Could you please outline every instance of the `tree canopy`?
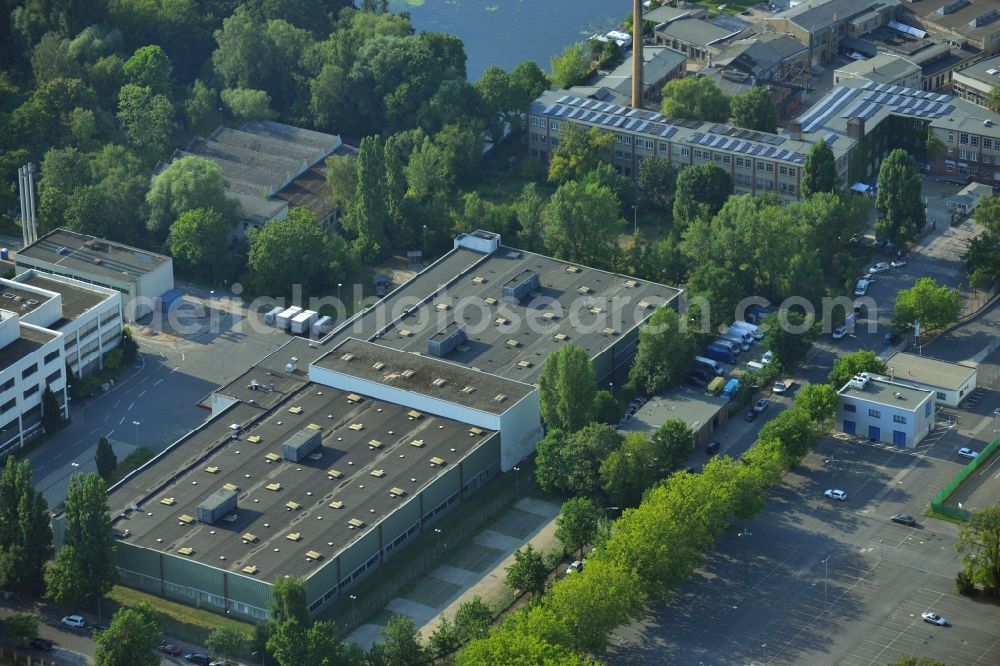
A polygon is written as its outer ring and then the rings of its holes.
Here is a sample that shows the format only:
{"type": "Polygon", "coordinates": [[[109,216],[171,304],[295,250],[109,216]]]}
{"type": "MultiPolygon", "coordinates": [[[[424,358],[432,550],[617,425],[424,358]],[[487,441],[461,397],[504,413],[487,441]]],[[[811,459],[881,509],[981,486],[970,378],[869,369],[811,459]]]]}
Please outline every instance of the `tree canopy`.
{"type": "Polygon", "coordinates": [[[1000,506],[993,506],[985,509],[972,511],[968,521],[961,527],[956,548],[961,556],[964,572],[974,583],[983,587],[987,593],[995,597],[1000,597],[1000,506]]]}
{"type": "Polygon", "coordinates": [[[235,202],[226,197],[227,182],[220,167],[212,161],[196,156],[185,156],[174,161],[153,179],[146,201],[149,207],[148,227],[152,233],[161,238],[167,238],[171,226],[183,213],[197,209],[211,209],[222,215],[223,219],[231,221],[235,214],[235,202]]]}
{"type": "Polygon", "coordinates": [[[802,173],[801,184],[802,194],[807,197],[817,193],[825,192],[832,193],[837,189],[838,181],[835,159],[832,151],[822,138],[811,147],[807,155],[802,173]]]}
{"type": "Polygon", "coordinates": [[[754,86],[744,93],[733,96],[730,100],[730,106],[732,117],[732,121],[736,126],[763,132],[772,133],[777,132],[777,122],[778,118],[772,95],[769,89],[763,86],[754,86]]]}
{"type": "Polygon", "coordinates": [[[45,563],[53,551],[48,505],[41,492],[35,489],[29,460],[16,461],[14,456],[8,456],[0,480],[0,589],[22,594],[39,595],[44,589],[43,571],[45,563]]]}
{"type": "Polygon", "coordinates": [[[926,208],[921,194],[922,182],[915,160],[910,153],[902,149],[894,149],[881,164],[878,177],[879,185],[876,197],[876,208],[878,215],[876,229],[879,238],[898,244],[915,238],[926,226],[926,208]]]}
{"type": "Polygon", "coordinates": [[[957,320],[962,308],[961,295],[958,289],[938,285],[934,279],[926,277],[917,280],[912,288],[900,290],[897,294],[894,311],[894,326],[901,331],[919,322],[921,331],[935,330],[943,328],[957,320]]]}
{"type": "Polygon", "coordinates": [[[689,77],[667,81],[662,91],[661,111],[665,116],[713,122],[726,122],[730,115],[730,100],[711,79],[704,77],[689,77]]]}
{"type": "Polygon", "coordinates": [[[967,252],[963,257],[967,263],[970,284],[974,286],[986,286],[1000,278],[1000,197],[994,196],[981,198],[979,204],[974,213],[974,219],[985,231],[969,240],[967,252]]]}
{"type": "Polygon", "coordinates": [[[133,608],[123,607],[118,609],[112,617],[107,629],[96,635],[96,648],[94,654],[95,666],[154,666],[161,662],[154,648],[161,642],[161,628],[152,605],[143,601],[138,607],[133,608]]]}
{"type": "Polygon", "coordinates": [[[583,42],[578,42],[569,45],[561,52],[551,58],[552,81],[558,88],[568,88],[581,83],[590,71],[590,58],[589,51],[583,42]]]}
{"type": "Polygon", "coordinates": [[[733,191],[732,179],[728,171],[713,163],[707,163],[682,169],[676,180],[676,188],[673,205],[673,221],[682,228],[701,216],[709,218],[717,214],[733,191]]]}
{"type": "Polygon", "coordinates": [[[829,384],[836,390],[842,388],[851,378],[860,373],[865,372],[883,374],[887,373],[887,363],[874,352],[869,350],[861,350],[840,357],[834,360],[832,369],[828,377],[829,384]]]}
{"type": "Polygon", "coordinates": [[[576,345],[566,343],[555,353],[549,355],[546,359],[538,381],[540,392],[541,414],[549,428],[570,432],[574,432],[593,420],[594,410],[595,382],[593,369],[586,350],[576,345]]]}

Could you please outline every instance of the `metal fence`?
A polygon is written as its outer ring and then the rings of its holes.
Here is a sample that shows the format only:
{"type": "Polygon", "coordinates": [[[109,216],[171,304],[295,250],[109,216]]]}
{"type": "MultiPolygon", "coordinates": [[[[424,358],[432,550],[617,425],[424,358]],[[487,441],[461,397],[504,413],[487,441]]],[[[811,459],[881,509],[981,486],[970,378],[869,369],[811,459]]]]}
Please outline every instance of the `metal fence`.
{"type": "Polygon", "coordinates": [[[981,453],[958,472],[952,480],[932,499],[930,504],[933,511],[952,518],[967,521],[971,515],[970,511],[944,504],[947,500],[968,477],[985,464],[988,459],[1000,448],[1000,437],[997,437],[983,449],[981,453]]]}

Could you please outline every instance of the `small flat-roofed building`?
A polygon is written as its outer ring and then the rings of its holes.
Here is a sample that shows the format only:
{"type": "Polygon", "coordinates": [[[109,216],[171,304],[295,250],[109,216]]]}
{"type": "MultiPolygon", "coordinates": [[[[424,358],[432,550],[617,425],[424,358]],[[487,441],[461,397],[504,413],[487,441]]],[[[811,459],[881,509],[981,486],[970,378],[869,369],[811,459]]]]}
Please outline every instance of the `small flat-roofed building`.
{"type": "Polygon", "coordinates": [[[115,290],[121,293],[123,316],[129,323],[152,312],[157,302],[157,298],[174,287],[172,258],[166,256],[62,229],[55,229],[15,254],[15,267],[17,275],[32,270],[48,273],[115,290]]]}
{"type": "Polygon", "coordinates": [[[951,407],[955,407],[977,387],[977,368],[908,353],[896,353],[886,361],[892,381],[935,392],[935,403],[951,407]]]}
{"type": "Polygon", "coordinates": [[[876,83],[903,86],[910,88],[917,89],[921,88],[921,67],[900,56],[882,53],[871,58],[853,61],[839,68],[834,71],[834,84],[839,84],[843,81],[850,78],[870,80],[876,83]]]}
{"type": "Polygon", "coordinates": [[[685,386],[675,386],[651,398],[625,424],[623,430],[627,432],[634,431],[646,432],[650,434],[670,419],[681,419],[693,431],[694,439],[697,444],[705,442],[709,437],[726,419],[726,407],[731,399],[718,396],[707,395],[704,389],[695,389],[685,386]]]}
{"type": "Polygon", "coordinates": [[[962,99],[982,107],[987,107],[987,99],[990,93],[1000,82],[1000,56],[994,56],[967,66],[953,73],[952,85],[954,92],[962,99]]]}
{"type": "Polygon", "coordinates": [[[867,439],[914,449],[934,426],[935,391],[918,388],[865,373],[860,373],[838,391],[841,399],[836,418],[839,427],[844,433],[867,439]]]}
{"type": "Polygon", "coordinates": [[[949,197],[946,203],[948,209],[961,216],[969,215],[974,212],[981,202],[982,198],[988,198],[994,195],[993,187],[989,185],[977,182],[972,182],[967,185],[959,192],[949,197]]]}
{"type": "MultiPolygon", "coordinates": [[[[687,56],[683,53],[665,46],[644,45],[643,50],[643,99],[650,103],[654,103],[661,99],[663,86],[670,80],[681,78],[686,74],[687,56]]],[[[621,65],[591,84],[576,86],[570,89],[576,95],[619,104],[627,104],[631,101],[632,54],[628,53],[621,65]]]]}
{"type": "Polygon", "coordinates": [[[655,44],[672,48],[685,54],[691,63],[705,63],[719,55],[728,43],[750,33],[750,26],[736,19],[722,20],[722,18],[711,20],[687,17],[680,17],[668,22],[657,25],[654,34],[655,44]]]}

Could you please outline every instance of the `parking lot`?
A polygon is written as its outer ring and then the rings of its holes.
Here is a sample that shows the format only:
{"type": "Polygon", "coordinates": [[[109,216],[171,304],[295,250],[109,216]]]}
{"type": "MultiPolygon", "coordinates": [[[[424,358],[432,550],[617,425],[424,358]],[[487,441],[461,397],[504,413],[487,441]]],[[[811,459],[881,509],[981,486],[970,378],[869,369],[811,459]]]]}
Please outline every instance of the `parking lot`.
{"type": "Polygon", "coordinates": [[[922,516],[931,496],[952,478],[965,461],[955,456],[956,426],[945,414],[934,432],[916,451],[848,439],[825,438],[768,498],[767,509],[750,523],[735,528],[723,538],[703,566],[666,605],[659,606],[646,620],[619,629],[603,659],[614,664],[682,663],[687,664],[883,664],[907,654],[937,658],[953,664],[992,664],[1000,641],[992,628],[1000,625],[1000,607],[959,597],[950,591],[960,564],[954,546],[959,526],[922,516]],[[928,609],[945,615],[951,626],[937,627],[920,620],[920,613],[928,609]],[[889,521],[895,513],[911,513],[918,521],[914,528],[889,521]],[[846,502],[825,499],[825,489],[846,490],[846,502]]]}

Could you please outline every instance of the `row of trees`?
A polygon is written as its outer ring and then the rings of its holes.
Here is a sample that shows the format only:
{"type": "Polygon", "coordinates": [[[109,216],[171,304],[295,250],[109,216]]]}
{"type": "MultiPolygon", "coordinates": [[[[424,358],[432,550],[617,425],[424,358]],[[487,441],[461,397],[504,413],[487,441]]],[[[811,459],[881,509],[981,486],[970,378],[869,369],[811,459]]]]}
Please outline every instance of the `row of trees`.
{"type": "Polygon", "coordinates": [[[731,122],[738,127],[771,133],[777,132],[777,113],[770,90],[763,86],[753,86],[746,92],[729,97],[725,95],[710,78],[696,76],[677,79],[667,82],[662,91],[661,112],[666,116],[712,122],[731,122]]]}
{"type": "MultiPolygon", "coordinates": [[[[456,658],[456,664],[507,663],[528,663],[572,664],[589,663],[579,655],[597,653],[606,646],[608,635],[614,627],[640,615],[646,602],[662,600],[703,561],[704,553],[734,519],[750,519],[763,507],[763,491],[780,480],[781,473],[807,452],[824,426],[832,417],[836,402],[828,400],[832,387],[820,387],[801,392],[794,407],[783,412],[762,429],[757,446],[744,455],[742,463],[728,458],[713,458],[698,475],[678,472],[650,486],[637,508],[626,509],[588,561],[582,572],[558,581],[530,608],[512,613],[488,637],[471,642],[456,658]]],[[[594,512],[584,510],[584,527],[589,527],[594,512]]]]}

